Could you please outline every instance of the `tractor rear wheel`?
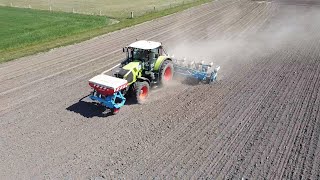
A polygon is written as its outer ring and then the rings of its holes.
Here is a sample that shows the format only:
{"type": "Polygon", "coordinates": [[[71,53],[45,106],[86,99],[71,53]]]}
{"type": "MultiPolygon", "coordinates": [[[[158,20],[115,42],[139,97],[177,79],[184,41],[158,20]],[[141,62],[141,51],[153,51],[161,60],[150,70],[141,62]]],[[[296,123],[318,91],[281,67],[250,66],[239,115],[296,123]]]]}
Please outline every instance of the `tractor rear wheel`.
{"type": "Polygon", "coordinates": [[[172,80],[174,71],[173,65],[172,61],[168,60],[165,60],[162,64],[159,71],[159,76],[160,76],[159,80],[161,85],[165,85],[166,84],[170,81],[172,80]]]}
{"type": "Polygon", "coordinates": [[[135,86],[134,90],[135,89],[134,93],[135,97],[137,103],[141,104],[141,103],[145,102],[145,101],[149,94],[150,86],[148,82],[144,81],[140,82],[136,82],[135,85],[135,86]]]}

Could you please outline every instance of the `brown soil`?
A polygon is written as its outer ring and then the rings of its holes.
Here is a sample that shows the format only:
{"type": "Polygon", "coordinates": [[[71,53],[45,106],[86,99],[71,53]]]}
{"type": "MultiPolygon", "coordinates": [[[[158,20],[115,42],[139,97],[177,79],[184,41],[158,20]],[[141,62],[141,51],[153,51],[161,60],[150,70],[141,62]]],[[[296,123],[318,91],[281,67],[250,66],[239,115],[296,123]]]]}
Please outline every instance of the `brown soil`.
{"type": "Polygon", "coordinates": [[[109,34],[78,44],[56,49],[49,52],[23,58],[0,65],[0,179],[100,179],[107,178],[148,179],[152,178],[181,179],[198,178],[221,179],[225,178],[236,179],[320,179],[320,103],[320,25],[314,17],[320,9],[316,6],[287,5],[283,3],[248,1],[215,1],[183,12],[109,34]],[[217,82],[212,85],[189,85],[181,83],[175,83],[167,87],[153,89],[149,101],[141,105],[129,104],[123,107],[118,115],[110,116],[103,112],[102,108],[80,100],[90,92],[87,81],[95,75],[118,64],[124,57],[121,51],[122,47],[137,39],[147,39],[164,42],[168,50],[173,49],[179,44],[189,44],[193,47],[200,46],[205,42],[209,42],[204,49],[208,52],[214,52],[214,41],[224,42],[225,48],[215,61],[222,66],[217,82]]]}

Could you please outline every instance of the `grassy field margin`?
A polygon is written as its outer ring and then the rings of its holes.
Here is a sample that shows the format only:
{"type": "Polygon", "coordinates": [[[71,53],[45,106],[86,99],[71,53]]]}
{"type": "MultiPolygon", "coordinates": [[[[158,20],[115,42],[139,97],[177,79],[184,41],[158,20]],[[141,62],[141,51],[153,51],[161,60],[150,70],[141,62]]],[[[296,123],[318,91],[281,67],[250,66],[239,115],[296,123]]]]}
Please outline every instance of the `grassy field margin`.
{"type": "Polygon", "coordinates": [[[94,37],[115,31],[128,27],[132,26],[148,21],[182,11],[191,7],[197,6],[211,1],[213,0],[199,0],[194,2],[188,3],[178,6],[164,10],[151,12],[135,18],[131,19],[120,19],[119,23],[107,26],[100,28],[90,30],[69,36],[65,37],[60,37],[56,39],[27,46],[19,48],[10,49],[0,54],[0,63],[5,62],[25,56],[30,55],[41,52],[44,52],[54,48],[67,45],[76,43],[90,39],[94,37]]]}

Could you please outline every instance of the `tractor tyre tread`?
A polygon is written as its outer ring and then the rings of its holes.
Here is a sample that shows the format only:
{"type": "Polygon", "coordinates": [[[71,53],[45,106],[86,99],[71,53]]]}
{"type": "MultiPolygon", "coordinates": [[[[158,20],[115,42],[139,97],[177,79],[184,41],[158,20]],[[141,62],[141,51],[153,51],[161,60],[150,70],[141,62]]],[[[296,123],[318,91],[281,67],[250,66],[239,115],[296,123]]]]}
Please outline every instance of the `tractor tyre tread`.
{"type": "MultiPolygon", "coordinates": [[[[168,60],[165,60],[162,64],[159,70],[159,84],[161,85],[165,85],[167,83],[166,80],[163,79],[165,71],[167,67],[170,67],[172,72],[171,71],[173,77],[174,70],[172,61],[168,60]]],[[[172,80],[172,77],[171,78],[172,80]]]]}
{"type": "MultiPolygon", "coordinates": [[[[134,83],[133,86],[134,91],[133,89],[133,91],[134,101],[139,104],[141,104],[146,100],[144,99],[142,99],[140,95],[141,95],[141,89],[144,87],[148,88],[147,89],[147,94],[148,92],[149,94],[150,88],[150,86],[148,82],[144,81],[138,81],[134,83]]],[[[147,96],[144,98],[147,98],[148,95],[148,93],[147,96]]]]}

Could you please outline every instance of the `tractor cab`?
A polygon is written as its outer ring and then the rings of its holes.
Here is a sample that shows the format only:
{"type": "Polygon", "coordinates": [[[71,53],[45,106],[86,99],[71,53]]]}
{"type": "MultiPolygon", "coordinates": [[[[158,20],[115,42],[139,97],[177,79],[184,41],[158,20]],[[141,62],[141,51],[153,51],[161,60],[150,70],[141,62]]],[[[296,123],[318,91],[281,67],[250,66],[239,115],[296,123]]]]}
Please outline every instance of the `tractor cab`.
{"type": "Polygon", "coordinates": [[[122,78],[127,80],[129,85],[133,84],[138,81],[145,81],[151,84],[162,84],[172,79],[173,73],[173,66],[171,58],[167,56],[161,43],[159,42],[149,41],[144,40],[140,41],[137,41],[122,49],[126,54],[125,60],[121,62],[121,66],[114,73],[115,77],[122,78]],[[166,78],[162,77],[166,74],[166,78]]]}
{"type": "Polygon", "coordinates": [[[138,41],[131,44],[127,47],[124,48],[123,51],[126,52],[127,56],[125,60],[122,64],[125,65],[131,62],[137,61],[141,62],[142,69],[149,71],[153,71],[154,69],[155,63],[159,57],[160,56],[164,55],[164,51],[161,43],[160,42],[148,41],[142,40],[144,41],[138,41]]]}

